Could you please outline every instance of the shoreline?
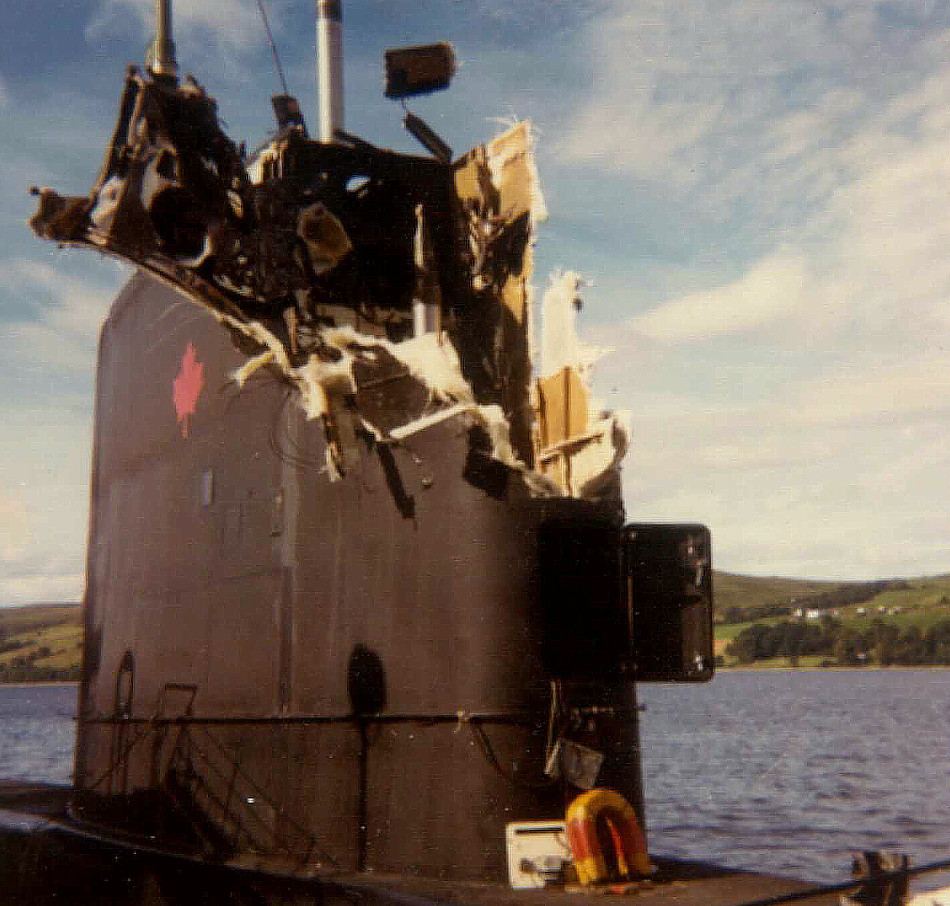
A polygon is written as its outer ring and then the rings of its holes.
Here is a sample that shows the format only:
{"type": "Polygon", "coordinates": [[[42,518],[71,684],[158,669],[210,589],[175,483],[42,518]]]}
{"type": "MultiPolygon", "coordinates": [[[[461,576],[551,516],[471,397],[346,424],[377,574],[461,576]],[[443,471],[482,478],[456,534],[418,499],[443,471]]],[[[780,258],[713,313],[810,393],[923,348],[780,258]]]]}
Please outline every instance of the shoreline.
{"type": "Polygon", "coordinates": [[[815,666],[766,665],[747,664],[749,665],[740,665],[720,666],[715,668],[715,673],[731,671],[800,671],[823,672],[846,672],[905,670],[950,670],[950,665],[944,664],[896,665],[829,666],[825,667],[815,666]]]}

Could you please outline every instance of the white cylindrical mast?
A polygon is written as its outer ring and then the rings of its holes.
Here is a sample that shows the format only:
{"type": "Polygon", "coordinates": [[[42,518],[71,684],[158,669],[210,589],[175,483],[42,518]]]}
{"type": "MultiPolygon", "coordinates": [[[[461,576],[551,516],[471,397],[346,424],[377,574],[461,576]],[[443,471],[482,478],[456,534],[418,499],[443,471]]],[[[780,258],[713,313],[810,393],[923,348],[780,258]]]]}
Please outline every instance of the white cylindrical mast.
{"type": "Polygon", "coordinates": [[[177,77],[177,64],[174,43],[172,39],[172,23],[171,0],[156,0],[155,6],[156,26],[155,38],[149,50],[147,65],[153,75],[173,78],[177,77]]]}
{"type": "Polygon", "coordinates": [[[320,141],[332,143],[335,139],[335,130],[343,128],[343,78],[342,55],[342,0],[316,0],[318,20],[317,31],[320,141]]]}

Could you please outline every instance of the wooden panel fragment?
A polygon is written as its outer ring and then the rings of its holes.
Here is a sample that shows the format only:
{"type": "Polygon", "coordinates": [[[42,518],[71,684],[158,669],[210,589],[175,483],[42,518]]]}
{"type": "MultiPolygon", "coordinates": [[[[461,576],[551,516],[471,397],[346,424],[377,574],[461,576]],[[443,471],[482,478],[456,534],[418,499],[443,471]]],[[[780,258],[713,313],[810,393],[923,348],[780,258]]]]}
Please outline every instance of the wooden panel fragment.
{"type": "Polygon", "coordinates": [[[588,436],[588,389],[574,368],[567,365],[554,374],[537,382],[538,413],[538,446],[537,459],[539,470],[556,484],[564,493],[575,494],[572,478],[572,458],[577,449],[585,444],[584,438],[588,436]]]}
{"type": "Polygon", "coordinates": [[[588,392],[584,383],[573,368],[566,366],[552,376],[538,380],[539,416],[539,435],[541,450],[586,433],[588,422],[588,392]]]}

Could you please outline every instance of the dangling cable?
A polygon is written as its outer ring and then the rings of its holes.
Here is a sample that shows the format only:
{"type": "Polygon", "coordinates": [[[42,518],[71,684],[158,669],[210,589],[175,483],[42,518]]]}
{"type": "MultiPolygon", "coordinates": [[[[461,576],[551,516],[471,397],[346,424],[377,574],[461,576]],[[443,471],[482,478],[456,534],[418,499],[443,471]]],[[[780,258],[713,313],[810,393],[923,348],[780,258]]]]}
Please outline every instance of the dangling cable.
{"type": "Polygon", "coordinates": [[[282,87],[283,94],[288,96],[289,92],[282,67],[280,62],[277,49],[267,15],[263,4],[263,0],[257,0],[257,5],[261,15],[263,23],[271,48],[276,70],[282,87]]]}

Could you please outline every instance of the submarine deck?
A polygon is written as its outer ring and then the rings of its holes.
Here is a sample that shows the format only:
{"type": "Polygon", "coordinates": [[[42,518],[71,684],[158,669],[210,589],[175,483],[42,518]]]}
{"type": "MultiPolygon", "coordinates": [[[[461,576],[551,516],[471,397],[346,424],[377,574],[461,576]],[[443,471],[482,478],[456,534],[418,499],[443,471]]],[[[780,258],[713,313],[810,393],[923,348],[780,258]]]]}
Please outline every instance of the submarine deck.
{"type": "MultiPolygon", "coordinates": [[[[768,901],[808,889],[812,886],[793,879],[734,869],[701,862],[659,857],[653,857],[657,872],[628,894],[607,896],[607,902],[643,906],[741,906],[768,901]]],[[[565,906],[581,906],[599,895],[585,892],[569,892],[553,888],[530,890],[516,890],[496,885],[453,883],[411,878],[375,876],[360,878],[360,885],[379,890],[408,894],[418,901],[463,906],[540,906],[544,904],[561,904],[565,906]]],[[[825,894],[807,898],[809,903],[838,904],[838,895],[825,894]]]]}
{"type": "MultiPolygon", "coordinates": [[[[0,781],[0,883],[12,902],[28,902],[35,906],[89,903],[91,893],[97,903],[110,904],[249,903],[258,904],[346,904],[408,906],[540,906],[547,903],[580,906],[591,902],[591,894],[556,889],[512,890],[507,886],[446,881],[373,872],[337,873],[306,878],[246,864],[212,863],[154,848],[148,841],[123,838],[73,820],[69,814],[70,787],[0,781]]],[[[656,873],[627,894],[610,896],[610,902],[654,906],[763,906],[791,895],[791,899],[805,901],[800,894],[813,888],[802,881],[693,861],[655,857],[656,873]]],[[[807,897],[807,903],[838,904],[838,896],[830,892],[807,897]]]]}

